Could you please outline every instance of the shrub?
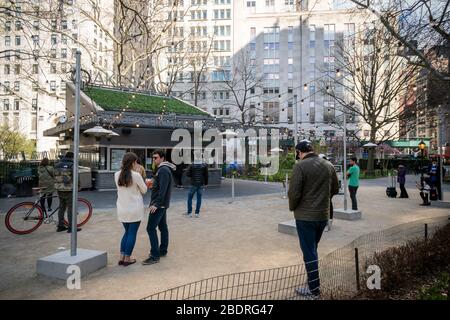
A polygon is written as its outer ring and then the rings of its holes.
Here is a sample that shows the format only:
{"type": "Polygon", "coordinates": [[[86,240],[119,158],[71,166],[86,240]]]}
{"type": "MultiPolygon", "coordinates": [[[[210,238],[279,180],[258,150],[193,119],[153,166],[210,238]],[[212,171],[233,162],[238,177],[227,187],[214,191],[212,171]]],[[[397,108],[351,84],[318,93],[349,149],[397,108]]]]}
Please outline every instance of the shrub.
{"type": "Polygon", "coordinates": [[[422,278],[435,272],[439,272],[448,269],[450,265],[450,224],[440,229],[428,240],[420,240],[412,241],[402,246],[388,249],[382,252],[374,254],[372,258],[367,261],[366,266],[371,265],[378,265],[381,269],[381,290],[370,290],[364,287],[362,294],[369,298],[378,298],[385,299],[390,297],[410,288],[422,278]]]}

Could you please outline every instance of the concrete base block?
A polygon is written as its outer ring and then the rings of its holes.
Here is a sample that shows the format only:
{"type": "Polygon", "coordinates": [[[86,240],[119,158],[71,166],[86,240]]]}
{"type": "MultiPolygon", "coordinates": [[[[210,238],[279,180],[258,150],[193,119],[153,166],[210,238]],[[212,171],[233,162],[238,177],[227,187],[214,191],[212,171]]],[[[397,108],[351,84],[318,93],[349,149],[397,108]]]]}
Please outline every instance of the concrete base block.
{"type": "Polygon", "coordinates": [[[445,201],[445,200],[443,201],[431,201],[431,206],[442,208],[450,208],[450,201],[445,201]]]}
{"type": "Polygon", "coordinates": [[[283,222],[282,222],[278,224],[278,232],[293,235],[297,235],[297,233],[295,219],[287,221],[283,222]]]}
{"type": "Polygon", "coordinates": [[[66,273],[69,266],[75,265],[79,267],[81,272],[81,278],[100,269],[107,266],[107,253],[103,251],[81,249],[77,249],[77,256],[70,256],[70,250],[63,251],[40,259],[37,262],[37,274],[56,279],[66,280],[71,274],[66,273]]]}
{"type": "Polygon", "coordinates": [[[361,211],[353,210],[349,209],[345,210],[344,208],[337,208],[339,209],[334,209],[333,214],[335,219],[352,220],[357,220],[361,219],[361,211]]]}

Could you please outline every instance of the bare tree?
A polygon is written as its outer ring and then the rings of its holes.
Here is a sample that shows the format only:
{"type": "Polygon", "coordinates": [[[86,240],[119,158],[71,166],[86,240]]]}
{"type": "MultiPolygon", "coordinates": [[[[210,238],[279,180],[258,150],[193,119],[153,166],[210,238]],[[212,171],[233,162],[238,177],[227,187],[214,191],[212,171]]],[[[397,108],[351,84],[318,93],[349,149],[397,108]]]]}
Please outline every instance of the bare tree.
{"type": "Polygon", "coordinates": [[[393,40],[403,49],[399,53],[408,59],[409,63],[423,67],[429,70],[442,80],[450,80],[450,70],[448,67],[444,69],[440,66],[440,54],[430,53],[430,49],[437,49],[450,46],[450,0],[414,0],[410,1],[398,0],[383,1],[367,0],[349,0],[356,4],[359,8],[366,9],[377,16],[382,24],[391,35],[393,40]]]}
{"type": "Polygon", "coordinates": [[[192,85],[188,92],[192,92],[194,96],[194,105],[197,106],[198,104],[199,97],[204,86],[207,82],[208,78],[208,67],[210,63],[211,55],[214,43],[214,35],[209,34],[205,37],[198,34],[197,32],[193,33],[191,32],[188,43],[187,53],[184,60],[187,62],[187,69],[190,73],[190,81],[192,85]]]}
{"type": "MultiPolygon", "coordinates": [[[[398,47],[392,36],[381,26],[375,25],[373,29],[369,29],[362,34],[357,34],[353,41],[349,42],[345,40],[337,44],[336,65],[339,70],[337,74],[330,75],[330,79],[321,83],[322,91],[330,98],[338,104],[338,109],[344,113],[348,119],[356,116],[361,124],[368,127],[370,131],[369,138],[371,142],[382,142],[395,137],[398,133],[398,129],[394,129],[397,125],[403,111],[399,98],[412,93],[407,90],[408,83],[413,76],[417,74],[419,67],[415,65],[407,65],[406,60],[397,54],[398,47]]],[[[368,171],[373,170],[373,151],[369,156],[368,171]]]]}
{"type": "Polygon", "coordinates": [[[250,104],[256,98],[261,95],[263,84],[263,78],[259,75],[253,60],[252,60],[248,51],[243,50],[239,53],[231,60],[232,68],[231,70],[222,67],[220,71],[224,73],[224,80],[221,86],[231,92],[232,97],[231,102],[224,103],[224,106],[231,106],[239,111],[238,113],[232,112],[233,116],[230,118],[244,125],[252,123],[256,123],[256,111],[262,109],[250,104]]]}

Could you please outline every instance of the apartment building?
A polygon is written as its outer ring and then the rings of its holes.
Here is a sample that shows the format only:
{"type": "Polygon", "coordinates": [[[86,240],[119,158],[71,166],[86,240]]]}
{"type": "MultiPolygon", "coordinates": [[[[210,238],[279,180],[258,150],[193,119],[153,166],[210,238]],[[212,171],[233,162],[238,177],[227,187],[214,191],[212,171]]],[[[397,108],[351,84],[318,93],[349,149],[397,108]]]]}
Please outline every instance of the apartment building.
{"type": "MultiPolygon", "coordinates": [[[[290,128],[292,133],[296,116],[301,137],[309,138],[338,136],[343,132],[332,123],[341,116],[335,102],[321,91],[325,75],[332,77],[338,71],[334,57],[336,53],[335,42],[343,40],[350,40],[360,30],[366,28],[370,20],[366,14],[357,15],[350,1],[312,0],[308,1],[278,0],[180,0],[176,3],[180,6],[178,15],[184,17],[179,23],[176,30],[179,36],[194,35],[201,38],[198,49],[193,40],[174,50],[197,52],[207,52],[204,67],[201,71],[200,84],[195,88],[195,76],[199,72],[189,67],[179,72],[171,93],[199,106],[210,113],[227,121],[236,121],[242,123],[277,125],[290,128]],[[252,80],[244,84],[244,78],[252,80]],[[231,84],[239,88],[233,90],[231,84]]],[[[347,120],[347,129],[356,133],[360,136],[367,134],[367,129],[360,125],[356,116],[348,115],[347,120]]],[[[180,60],[172,59],[171,61],[180,65],[180,60]]]]}
{"type": "Polygon", "coordinates": [[[0,123],[23,133],[29,139],[36,140],[36,151],[56,152],[57,138],[43,137],[43,131],[54,126],[65,113],[65,93],[66,82],[71,80],[71,71],[75,64],[75,55],[78,48],[82,53],[82,61],[83,77],[86,82],[90,76],[92,81],[107,78],[113,69],[112,41],[106,34],[112,31],[113,26],[111,13],[113,0],[97,0],[93,1],[81,0],[11,0],[6,2],[7,8],[0,15],[0,123]]]}

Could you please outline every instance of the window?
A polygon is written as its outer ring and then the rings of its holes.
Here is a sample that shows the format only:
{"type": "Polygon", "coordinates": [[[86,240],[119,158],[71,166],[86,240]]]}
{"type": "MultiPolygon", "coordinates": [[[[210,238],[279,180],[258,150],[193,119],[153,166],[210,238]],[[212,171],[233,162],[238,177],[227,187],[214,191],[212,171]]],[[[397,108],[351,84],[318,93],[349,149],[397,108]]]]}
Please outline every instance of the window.
{"type": "Polygon", "coordinates": [[[62,73],[66,73],[67,71],[67,64],[66,63],[62,63],[61,66],[61,71],[62,73]]]}
{"type": "Polygon", "coordinates": [[[231,19],[231,9],[217,9],[213,11],[214,13],[214,19],[217,20],[231,19]]]}
{"type": "Polygon", "coordinates": [[[61,49],[61,58],[65,59],[66,57],[67,59],[67,50],[68,49],[65,48],[61,49]]]}
{"type": "Polygon", "coordinates": [[[10,36],[5,36],[5,46],[10,46],[11,44],[11,40],[10,36]]]}
{"type": "Polygon", "coordinates": [[[50,54],[52,58],[56,58],[57,57],[56,50],[56,49],[51,49],[50,54]]]}
{"type": "Polygon", "coordinates": [[[39,35],[33,35],[32,38],[34,46],[38,46],[39,44],[39,35]]]}
{"type": "Polygon", "coordinates": [[[10,73],[10,66],[11,65],[8,64],[4,65],[4,73],[5,75],[9,75],[10,73]]]}
{"type": "Polygon", "coordinates": [[[57,21],[55,20],[51,20],[51,26],[52,30],[56,30],[57,28],[57,21]]]}
{"type": "Polygon", "coordinates": [[[60,87],[61,91],[65,91],[66,89],[66,82],[63,80],[61,80],[61,86],[60,87]]]}
{"type": "Polygon", "coordinates": [[[50,68],[50,72],[51,74],[55,74],[57,72],[56,69],[57,71],[56,67],[56,63],[52,63],[50,68]]]}
{"type": "Polygon", "coordinates": [[[35,81],[32,85],[32,90],[33,92],[37,92],[39,90],[39,86],[37,82],[36,84],[35,81]]]}
{"type": "Polygon", "coordinates": [[[7,32],[11,31],[11,21],[6,21],[5,24],[5,31],[7,32]]]}
{"type": "Polygon", "coordinates": [[[270,123],[278,123],[279,121],[279,102],[275,101],[271,101],[267,102],[263,102],[263,123],[267,124],[270,123]]]}
{"type": "Polygon", "coordinates": [[[72,22],[72,28],[75,29],[77,28],[77,20],[73,19],[72,22]]]}
{"type": "Polygon", "coordinates": [[[15,72],[16,75],[20,74],[21,70],[21,65],[19,64],[17,64],[14,66],[15,72]]]}
{"type": "Polygon", "coordinates": [[[33,29],[36,31],[40,29],[39,22],[40,21],[36,20],[34,21],[33,22],[33,29]]]}
{"type": "Polygon", "coordinates": [[[52,34],[51,37],[51,45],[56,45],[57,43],[57,36],[56,34],[52,34]]]}
{"type": "Polygon", "coordinates": [[[67,20],[62,20],[61,23],[61,27],[63,30],[67,30],[68,27],[67,20]]]}
{"type": "Polygon", "coordinates": [[[61,43],[67,45],[67,36],[63,34],[62,36],[61,34],[61,43]]]}
{"type": "Polygon", "coordinates": [[[5,111],[9,111],[10,108],[9,99],[4,99],[3,102],[3,110],[5,111]]]}
{"type": "Polygon", "coordinates": [[[15,30],[18,31],[22,30],[22,25],[20,20],[16,20],[15,23],[15,30]]]}
{"type": "Polygon", "coordinates": [[[50,84],[50,90],[52,91],[56,91],[56,81],[51,81],[50,84]]]}
{"type": "Polygon", "coordinates": [[[266,0],[265,3],[266,7],[273,7],[275,4],[275,0],[266,0]]]}
{"type": "Polygon", "coordinates": [[[19,92],[20,90],[20,81],[15,81],[14,84],[14,90],[15,92],[19,92]]]}
{"type": "Polygon", "coordinates": [[[20,109],[20,101],[19,99],[15,99],[14,102],[14,109],[15,111],[19,111],[20,109]]]}
{"type": "Polygon", "coordinates": [[[247,1],[246,4],[247,11],[250,13],[256,13],[256,1],[247,1]]]}
{"type": "Polygon", "coordinates": [[[32,73],[34,74],[38,74],[39,67],[38,64],[33,64],[32,69],[32,73]]]}
{"type": "Polygon", "coordinates": [[[35,97],[33,100],[32,98],[32,111],[36,111],[37,109],[37,103],[38,105],[37,100],[35,97]]]}
{"type": "Polygon", "coordinates": [[[4,89],[5,94],[6,93],[9,93],[10,89],[10,83],[9,81],[5,81],[3,85],[4,89]]]}

